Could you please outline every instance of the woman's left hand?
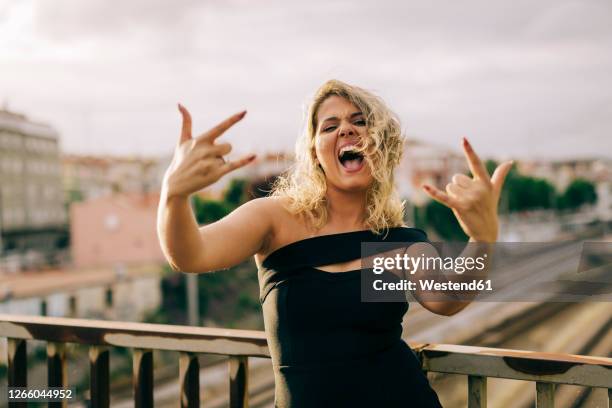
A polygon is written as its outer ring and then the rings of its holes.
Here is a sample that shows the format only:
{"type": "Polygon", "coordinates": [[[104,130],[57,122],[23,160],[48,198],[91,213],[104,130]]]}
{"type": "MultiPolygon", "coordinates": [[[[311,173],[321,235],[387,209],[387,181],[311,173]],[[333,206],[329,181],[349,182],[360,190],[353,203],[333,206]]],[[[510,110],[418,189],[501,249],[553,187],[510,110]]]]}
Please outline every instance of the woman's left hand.
{"type": "Polygon", "coordinates": [[[423,188],[430,197],[451,209],[464,231],[473,241],[488,242],[496,242],[498,234],[498,219],[497,212],[499,199],[505,178],[512,166],[514,161],[504,162],[498,166],[490,178],[484,165],[472,148],[467,139],[463,138],[463,148],[473,177],[471,178],[463,174],[455,174],[452,178],[452,182],[446,185],[446,193],[426,183],[423,188]]]}

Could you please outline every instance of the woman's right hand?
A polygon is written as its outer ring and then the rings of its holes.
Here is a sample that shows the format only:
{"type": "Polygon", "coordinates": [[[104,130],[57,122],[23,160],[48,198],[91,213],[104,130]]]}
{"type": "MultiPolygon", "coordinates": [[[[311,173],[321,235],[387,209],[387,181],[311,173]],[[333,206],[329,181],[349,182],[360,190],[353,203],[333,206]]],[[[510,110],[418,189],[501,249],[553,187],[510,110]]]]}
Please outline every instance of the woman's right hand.
{"type": "Polygon", "coordinates": [[[186,197],[212,184],[228,173],[246,165],[255,159],[255,154],[251,154],[234,161],[226,162],[222,157],[231,151],[232,147],[229,143],[215,144],[215,140],[246,115],[246,111],[235,114],[208,131],[196,138],[192,138],[192,118],[186,108],[179,104],[179,110],[182,115],[182,129],[179,141],[176,147],[172,161],[164,176],[164,186],[167,190],[168,197],[186,197]]]}

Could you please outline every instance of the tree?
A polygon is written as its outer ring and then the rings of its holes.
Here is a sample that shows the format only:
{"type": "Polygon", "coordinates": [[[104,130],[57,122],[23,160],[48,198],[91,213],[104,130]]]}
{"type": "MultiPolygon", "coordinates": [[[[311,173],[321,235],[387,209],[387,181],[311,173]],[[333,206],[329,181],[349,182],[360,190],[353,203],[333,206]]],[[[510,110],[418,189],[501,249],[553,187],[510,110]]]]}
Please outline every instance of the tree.
{"type": "Polygon", "coordinates": [[[585,204],[594,204],[597,200],[597,195],[595,185],[591,182],[581,178],[577,178],[571,182],[563,194],[557,199],[557,208],[562,209],[570,209],[574,210],[585,204]]]}
{"type": "Polygon", "coordinates": [[[247,181],[243,179],[232,179],[224,193],[224,197],[223,200],[229,205],[234,208],[235,208],[248,201],[247,192],[247,181]]]}
{"type": "Polygon", "coordinates": [[[250,184],[247,188],[249,199],[259,198],[268,196],[271,192],[276,181],[279,175],[272,175],[269,176],[252,180],[250,184]]]}
{"type": "Polygon", "coordinates": [[[223,201],[203,199],[195,194],[193,197],[193,205],[194,211],[198,224],[206,224],[214,222],[228,215],[232,210],[232,206],[223,201]]]}
{"type": "Polygon", "coordinates": [[[444,239],[452,241],[467,241],[468,237],[463,231],[451,209],[435,201],[430,201],[425,208],[425,215],[426,225],[433,227],[438,234],[444,239]]]}
{"type": "MultiPolygon", "coordinates": [[[[515,165],[511,169],[506,178],[500,199],[500,209],[512,212],[536,209],[548,209],[554,207],[557,193],[553,185],[547,179],[521,175],[517,170],[515,165]]],[[[497,162],[491,160],[487,160],[485,165],[490,175],[497,166],[497,162]]]]}

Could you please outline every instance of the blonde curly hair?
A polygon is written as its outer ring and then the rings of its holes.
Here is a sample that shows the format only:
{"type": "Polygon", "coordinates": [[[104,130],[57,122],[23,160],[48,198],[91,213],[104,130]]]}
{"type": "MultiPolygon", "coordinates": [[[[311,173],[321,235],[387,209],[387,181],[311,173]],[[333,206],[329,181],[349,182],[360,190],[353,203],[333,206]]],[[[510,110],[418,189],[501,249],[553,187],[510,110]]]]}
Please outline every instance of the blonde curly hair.
{"type": "Polygon", "coordinates": [[[361,110],[366,121],[367,135],[359,146],[374,178],[372,185],[368,188],[364,221],[365,226],[374,233],[380,234],[389,228],[403,225],[404,203],[399,199],[394,182],[394,169],[399,164],[403,150],[404,139],[401,133],[400,122],[396,116],[379,97],[361,88],[336,80],[329,80],[318,89],[308,109],[306,120],[306,127],[296,144],[296,160],[291,169],[276,180],[272,190],[272,196],[288,198],[287,208],[292,214],[304,216],[316,230],[326,225],[328,217],[326,194],[327,187],[325,175],[316,158],[315,143],[318,110],[323,102],[329,97],[335,95],[345,98],[361,110]]]}

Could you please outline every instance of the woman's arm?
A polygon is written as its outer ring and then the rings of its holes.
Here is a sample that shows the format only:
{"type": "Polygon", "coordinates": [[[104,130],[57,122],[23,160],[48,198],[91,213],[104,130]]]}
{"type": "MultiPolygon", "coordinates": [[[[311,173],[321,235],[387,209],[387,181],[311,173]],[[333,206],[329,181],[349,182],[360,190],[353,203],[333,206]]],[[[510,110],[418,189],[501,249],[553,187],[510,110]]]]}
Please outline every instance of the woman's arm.
{"type": "MultiPolygon", "coordinates": [[[[427,184],[423,186],[424,190],[435,200],[450,208],[453,212],[463,230],[470,238],[470,243],[481,243],[480,245],[474,244],[469,244],[460,256],[480,256],[491,253],[491,246],[486,243],[493,243],[497,240],[498,232],[498,204],[505,178],[513,165],[513,161],[505,162],[497,167],[491,177],[468,141],[464,137],[463,148],[468,164],[472,174],[472,178],[462,174],[453,175],[452,182],[447,185],[445,192],[427,184]]],[[[446,315],[456,314],[470,303],[469,297],[468,300],[458,301],[432,302],[422,301],[423,306],[435,313],[446,315]]],[[[453,277],[455,281],[460,281],[462,277],[453,277]]],[[[491,256],[487,263],[487,270],[491,256]]],[[[435,248],[431,247],[436,254],[435,248]]],[[[465,295],[462,299],[466,299],[465,295]]]]}
{"type": "Polygon", "coordinates": [[[201,273],[228,268],[240,263],[260,251],[272,232],[272,219],[270,215],[273,210],[272,198],[262,198],[249,201],[236,209],[219,221],[198,228],[198,226],[188,201],[183,199],[171,199],[161,198],[158,214],[158,234],[167,260],[174,270],[193,273],[201,273]]]}
{"type": "Polygon", "coordinates": [[[239,263],[256,253],[262,246],[271,230],[271,219],[269,215],[270,199],[255,200],[240,207],[223,219],[209,225],[199,228],[189,202],[190,195],[212,184],[224,175],[251,162],[255,156],[250,155],[233,162],[225,162],[222,156],[230,152],[231,144],[215,144],[215,140],[229,128],[244,117],[245,112],[234,115],[196,139],[191,137],[191,116],[185,108],[179,105],[183,120],[182,132],[171,163],[164,177],[157,216],[157,231],[163,253],[173,269],[178,271],[199,273],[229,267],[239,263]]]}

